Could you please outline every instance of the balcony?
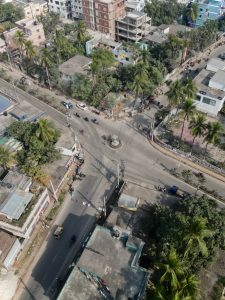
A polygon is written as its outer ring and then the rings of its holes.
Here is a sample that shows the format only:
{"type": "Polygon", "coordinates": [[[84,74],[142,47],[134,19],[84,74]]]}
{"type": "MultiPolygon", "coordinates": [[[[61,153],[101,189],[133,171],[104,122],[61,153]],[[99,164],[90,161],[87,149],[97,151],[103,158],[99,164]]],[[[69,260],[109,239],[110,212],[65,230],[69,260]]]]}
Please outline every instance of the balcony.
{"type": "Polygon", "coordinates": [[[130,28],[130,26],[124,26],[120,24],[117,24],[117,29],[123,30],[127,32],[130,32],[136,34],[142,33],[142,30],[138,28],[130,28]]]}

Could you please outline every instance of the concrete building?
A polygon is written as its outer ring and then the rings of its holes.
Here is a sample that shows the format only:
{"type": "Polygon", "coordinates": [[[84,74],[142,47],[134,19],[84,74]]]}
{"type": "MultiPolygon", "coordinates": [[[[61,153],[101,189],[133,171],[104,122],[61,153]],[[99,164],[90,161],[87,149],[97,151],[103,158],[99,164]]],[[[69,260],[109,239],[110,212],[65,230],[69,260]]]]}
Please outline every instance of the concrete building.
{"type": "Polygon", "coordinates": [[[71,81],[75,75],[75,74],[79,74],[86,75],[90,69],[90,65],[92,61],[92,59],[81,55],[76,55],[70,59],[59,66],[59,70],[61,75],[62,80],[67,81],[71,81]]]}
{"type": "Polygon", "coordinates": [[[6,44],[4,40],[0,38],[0,53],[2,53],[6,52],[6,44]]]}
{"type": "Polygon", "coordinates": [[[131,12],[126,15],[125,17],[121,18],[116,21],[116,39],[117,41],[122,40],[138,42],[148,35],[151,30],[151,18],[148,17],[146,13],[138,12],[134,11],[136,12],[131,12]]]}
{"type": "Polygon", "coordinates": [[[16,236],[28,239],[41,215],[45,210],[49,204],[50,200],[48,192],[46,188],[40,188],[35,195],[29,191],[32,183],[31,178],[27,177],[27,176],[16,171],[9,171],[7,175],[3,179],[0,183],[1,188],[0,191],[0,228],[16,236]]]}
{"type": "Polygon", "coordinates": [[[28,0],[14,0],[13,3],[15,5],[22,8],[24,12],[25,18],[29,18],[33,19],[39,16],[46,14],[48,11],[48,5],[46,1],[40,0],[26,1],[28,0]]]}
{"type": "Polygon", "coordinates": [[[25,35],[25,39],[30,41],[34,44],[33,45],[38,47],[45,42],[45,36],[43,28],[43,25],[40,23],[35,19],[31,19],[27,18],[28,19],[23,19],[19,21],[15,22],[15,23],[17,27],[13,28],[10,30],[3,32],[3,33],[6,43],[9,48],[14,49],[18,48],[15,42],[15,35],[18,30],[24,31],[25,35]]]}
{"type": "Polygon", "coordinates": [[[193,25],[197,27],[200,26],[201,26],[208,20],[216,20],[218,19],[224,14],[225,10],[225,4],[224,0],[197,0],[193,1],[196,2],[198,6],[198,16],[194,24],[193,25]]]}
{"type": "MultiPolygon", "coordinates": [[[[139,58],[133,50],[127,46],[122,44],[123,43],[116,42],[107,36],[103,34],[100,34],[100,35],[86,42],[86,55],[91,55],[95,49],[100,48],[105,48],[113,53],[115,60],[124,65],[128,64],[132,64],[132,65],[136,64],[139,58]]],[[[147,49],[147,45],[142,43],[137,43],[141,50],[146,49],[147,49]]]]}
{"type": "Polygon", "coordinates": [[[97,226],[90,238],[81,256],[68,279],[57,300],[86,300],[93,299],[97,300],[104,299],[142,299],[147,282],[149,273],[138,265],[139,260],[144,244],[141,240],[130,235],[126,230],[119,227],[116,229],[110,230],[103,227],[97,226]]]}
{"type": "MultiPolygon", "coordinates": [[[[50,12],[51,11],[59,14],[61,18],[70,19],[72,19],[72,1],[64,0],[47,0],[48,4],[48,8],[50,12]]],[[[74,1],[75,3],[75,0],[74,1]]]]}
{"type": "Polygon", "coordinates": [[[125,7],[124,0],[83,0],[83,19],[86,24],[90,29],[98,31],[102,33],[107,34],[113,39],[115,39],[115,23],[116,19],[120,18],[125,16],[125,7]]]}
{"type": "Polygon", "coordinates": [[[126,12],[140,11],[138,12],[144,11],[145,3],[149,1],[139,0],[127,0],[125,3],[126,12]]]}
{"type": "Polygon", "coordinates": [[[225,84],[224,86],[225,78],[225,71],[219,70],[215,73],[204,68],[194,79],[196,83],[198,90],[195,101],[197,109],[208,114],[212,116],[216,116],[222,108],[225,100],[225,84]]]}
{"type": "Polygon", "coordinates": [[[207,64],[206,68],[208,71],[217,72],[219,70],[225,70],[225,62],[222,60],[216,57],[214,57],[210,59],[207,64]]]}
{"type": "Polygon", "coordinates": [[[4,231],[0,230],[0,267],[1,267],[8,271],[12,266],[21,250],[22,245],[21,244],[18,238],[4,231]]]}

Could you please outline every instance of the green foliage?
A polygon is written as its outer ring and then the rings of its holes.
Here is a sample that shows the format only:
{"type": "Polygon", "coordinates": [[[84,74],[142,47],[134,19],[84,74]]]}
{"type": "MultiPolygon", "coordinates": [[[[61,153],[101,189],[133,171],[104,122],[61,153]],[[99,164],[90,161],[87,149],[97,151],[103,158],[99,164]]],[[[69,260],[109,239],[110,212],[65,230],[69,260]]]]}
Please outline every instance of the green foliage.
{"type": "Polygon", "coordinates": [[[7,21],[13,23],[24,18],[24,14],[23,9],[17,6],[15,6],[11,3],[7,3],[5,4],[0,4],[0,23],[7,21]]]}
{"type": "Polygon", "coordinates": [[[60,15],[54,12],[50,12],[44,15],[40,15],[42,16],[38,17],[38,20],[42,23],[44,31],[47,36],[53,32],[54,32],[57,25],[59,25],[60,19],[60,15]]]}
{"type": "Polygon", "coordinates": [[[180,19],[184,7],[182,4],[178,4],[176,0],[168,0],[164,1],[152,0],[151,2],[147,2],[145,7],[145,11],[148,15],[148,16],[152,18],[152,25],[157,26],[163,24],[171,24],[175,21],[180,19]]]}
{"type": "Polygon", "coordinates": [[[184,10],[183,15],[183,20],[186,25],[190,25],[188,24],[195,22],[197,18],[198,14],[198,7],[197,3],[193,2],[190,2],[184,10]]]}
{"type": "Polygon", "coordinates": [[[23,145],[23,149],[17,153],[17,160],[20,167],[22,171],[31,176],[35,176],[36,174],[40,172],[40,166],[52,162],[60,157],[58,150],[56,150],[54,145],[57,141],[60,135],[58,130],[54,126],[52,123],[44,119],[40,119],[37,123],[23,122],[18,121],[11,124],[8,129],[8,135],[13,137],[20,141],[23,145]]]}
{"type": "Polygon", "coordinates": [[[0,147],[0,166],[5,170],[9,168],[9,165],[12,158],[11,154],[8,150],[1,146],[0,147]]]}
{"type": "Polygon", "coordinates": [[[80,74],[82,75],[77,75],[73,80],[71,88],[72,94],[72,96],[78,99],[83,101],[84,100],[88,101],[92,91],[92,84],[90,80],[84,75],[80,74]]]}

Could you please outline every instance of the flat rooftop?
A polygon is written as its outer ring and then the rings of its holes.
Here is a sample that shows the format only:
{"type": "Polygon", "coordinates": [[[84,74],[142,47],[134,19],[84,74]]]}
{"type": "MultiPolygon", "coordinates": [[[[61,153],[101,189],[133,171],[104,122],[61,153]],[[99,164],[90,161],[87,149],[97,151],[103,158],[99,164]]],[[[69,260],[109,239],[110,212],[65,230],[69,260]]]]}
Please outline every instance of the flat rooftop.
{"type": "Polygon", "coordinates": [[[206,69],[208,69],[208,66],[212,65],[213,66],[220,70],[224,70],[225,68],[225,62],[219,58],[215,57],[214,57],[210,59],[207,64],[206,69]]]}
{"type": "Polygon", "coordinates": [[[29,27],[34,26],[42,24],[40,23],[35,19],[25,18],[21,20],[20,20],[14,23],[17,25],[23,27],[29,27]]]}
{"type": "Polygon", "coordinates": [[[147,35],[145,36],[143,40],[146,41],[152,42],[155,43],[160,44],[167,41],[168,40],[168,36],[161,30],[160,29],[156,29],[152,31],[147,35]]]}
{"type": "Polygon", "coordinates": [[[143,293],[148,275],[148,272],[137,265],[138,259],[144,244],[141,240],[128,238],[127,244],[125,246],[125,240],[115,239],[112,235],[113,232],[103,227],[97,226],[94,231],[83,252],[77,264],[77,266],[71,274],[57,300],[75,300],[104,299],[101,295],[99,289],[99,281],[104,283],[109,292],[107,299],[136,299],[138,295],[143,293]],[[78,272],[77,267],[81,272],[88,274],[91,278],[88,285],[97,285],[99,295],[94,293],[93,297],[90,297],[90,286],[86,294],[86,282],[81,280],[81,276],[78,272]],[[91,282],[93,277],[94,280],[98,279],[98,284],[91,282]],[[136,250],[132,249],[134,246],[136,250]]]}
{"type": "Polygon", "coordinates": [[[16,237],[2,230],[0,230],[0,264],[3,263],[9,252],[16,240],[16,237]]]}
{"type": "Polygon", "coordinates": [[[202,91],[206,93],[206,95],[213,97],[221,97],[221,98],[225,97],[225,92],[221,90],[215,89],[208,86],[210,80],[215,74],[216,73],[211,71],[204,69],[199,72],[199,73],[194,79],[194,80],[196,83],[198,90],[198,92],[202,91]]]}
{"type": "Polygon", "coordinates": [[[92,61],[92,59],[81,55],[76,55],[59,66],[59,71],[64,74],[71,76],[75,76],[73,75],[77,73],[80,74],[87,74],[88,66],[92,61]]]}

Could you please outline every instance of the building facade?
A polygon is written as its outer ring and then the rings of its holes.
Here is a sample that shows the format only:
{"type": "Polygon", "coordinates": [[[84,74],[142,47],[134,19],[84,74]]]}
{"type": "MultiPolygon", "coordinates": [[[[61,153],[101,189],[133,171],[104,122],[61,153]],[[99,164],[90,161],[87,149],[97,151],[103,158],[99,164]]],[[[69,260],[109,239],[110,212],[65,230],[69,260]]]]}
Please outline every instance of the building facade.
{"type": "Polygon", "coordinates": [[[216,20],[218,19],[224,14],[225,10],[225,1],[221,0],[196,0],[195,2],[197,3],[198,7],[198,16],[194,24],[193,25],[197,27],[200,26],[201,26],[208,20],[216,20]]]}
{"type": "Polygon", "coordinates": [[[124,0],[83,0],[83,18],[85,23],[90,29],[95,30],[108,35],[115,40],[115,27],[116,19],[121,18],[125,16],[125,5],[124,0]]]}
{"type": "Polygon", "coordinates": [[[61,18],[70,19],[72,19],[72,6],[71,1],[65,0],[48,0],[48,7],[49,11],[51,11],[59,14],[61,18]]]}
{"type": "Polygon", "coordinates": [[[31,19],[27,18],[28,19],[23,19],[19,21],[15,22],[15,23],[17,27],[13,28],[10,30],[3,32],[4,37],[7,45],[8,47],[13,49],[18,48],[15,42],[15,35],[18,30],[24,31],[25,35],[25,39],[30,41],[34,44],[33,45],[38,47],[46,41],[43,27],[44,26],[35,19],[31,19]]]}
{"type": "Polygon", "coordinates": [[[30,18],[32,19],[45,14],[48,12],[48,5],[46,1],[39,0],[31,2],[29,0],[29,2],[25,0],[17,0],[13,1],[14,6],[15,5],[22,8],[24,12],[25,18],[30,18]]]}
{"type": "Polygon", "coordinates": [[[148,17],[146,13],[136,11],[134,12],[129,12],[125,17],[121,18],[116,21],[116,40],[123,40],[137,42],[141,40],[146,36],[148,35],[151,30],[151,18],[148,17]]]}

